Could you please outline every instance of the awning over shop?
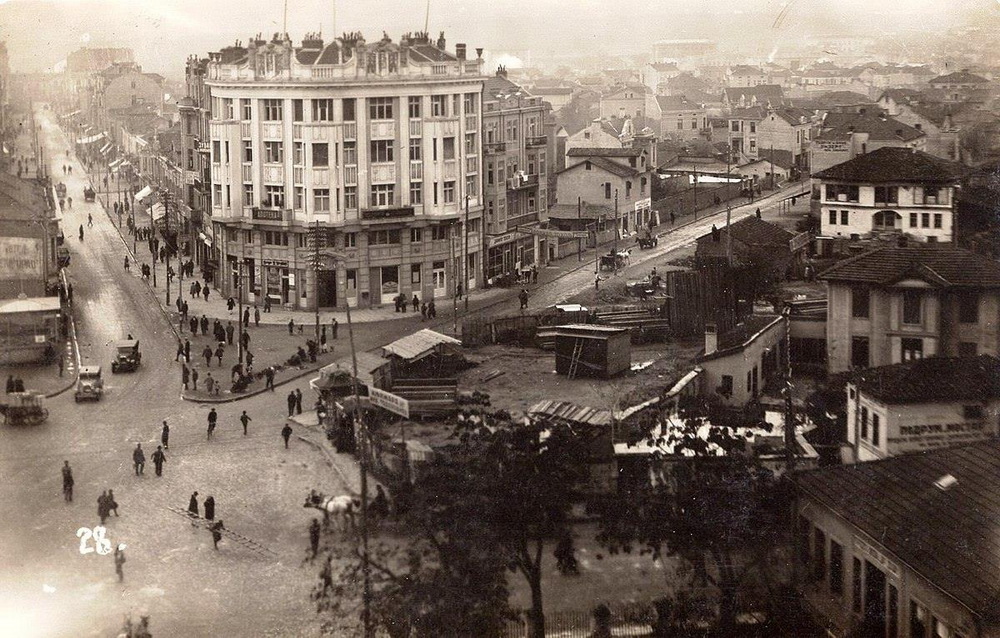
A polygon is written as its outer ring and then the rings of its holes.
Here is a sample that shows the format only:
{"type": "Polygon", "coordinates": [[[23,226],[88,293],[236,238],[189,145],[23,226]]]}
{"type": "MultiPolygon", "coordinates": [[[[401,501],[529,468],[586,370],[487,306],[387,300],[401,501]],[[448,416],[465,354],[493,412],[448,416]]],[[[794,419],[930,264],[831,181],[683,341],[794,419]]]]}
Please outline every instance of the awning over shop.
{"type": "Polygon", "coordinates": [[[140,191],[135,194],[136,201],[141,203],[143,199],[147,197],[152,194],[152,190],[150,186],[144,186],[140,191]]]}
{"type": "Polygon", "coordinates": [[[105,134],[103,132],[83,138],[79,138],[77,141],[78,144],[88,144],[96,142],[104,138],[105,134]]]}
{"type": "Polygon", "coordinates": [[[200,240],[201,238],[202,242],[208,246],[212,246],[213,242],[211,238],[207,236],[204,232],[200,232],[198,233],[200,240]]]}
{"type": "Polygon", "coordinates": [[[104,146],[101,147],[100,152],[103,154],[107,153],[112,147],[113,146],[111,142],[107,142],[104,146]]]}
{"type": "Polygon", "coordinates": [[[156,221],[163,218],[166,212],[164,205],[158,202],[152,205],[151,212],[152,219],[156,221]]]}

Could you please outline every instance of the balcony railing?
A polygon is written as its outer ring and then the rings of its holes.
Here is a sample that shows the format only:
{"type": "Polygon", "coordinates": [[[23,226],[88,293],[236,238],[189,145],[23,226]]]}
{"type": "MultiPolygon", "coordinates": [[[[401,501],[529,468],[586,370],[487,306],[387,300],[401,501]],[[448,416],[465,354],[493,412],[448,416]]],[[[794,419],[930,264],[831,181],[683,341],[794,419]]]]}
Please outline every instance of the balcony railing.
{"type": "Polygon", "coordinates": [[[251,122],[241,122],[241,138],[251,138],[251,122]]]}
{"type": "Polygon", "coordinates": [[[352,165],[350,166],[345,166],[344,170],[345,180],[345,185],[356,185],[358,180],[358,170],[356,165],[352,165]]]}
{"type": "Polygon", "coordinates": [[[483,145],[485,154],[490,155],[500,154],[505,152],[506,146],[504,142],[493,142],[491,143],[486,143],[483,145]]]}
{"type": "Polygon", "coordinates": [[[409,135],[412,137],[418,137],[422,135],[422,122],[419,120],[409,120],[409,135]]]}
{"type": "Polygon", "coordinates": [[[547,135],[537,135],[533,136],[526,136],[526,146],[532,147],[543,146],[547,145],[547,135]]]}
{"type": "Polygon", "coordinates": [[[273,207],[262,206],[252,208],[252,219],[256,221],[287,222],[291,220],[292,216],[292,210],[288,209],[273,207]]]}
{"type": "Polygon", "coordinates": [[[508,190],[519,190],[537,187],[539,183],[538,174],[531,174],[527,175],[516,176],[507,180],[507,186],[508,190]]]}
{"type": "Polygon", "coordinates": [[[409,179],[412,181],[421,181],[423,178],[423,166],[422,162],[411,162],[409,169],[409,179]]]}

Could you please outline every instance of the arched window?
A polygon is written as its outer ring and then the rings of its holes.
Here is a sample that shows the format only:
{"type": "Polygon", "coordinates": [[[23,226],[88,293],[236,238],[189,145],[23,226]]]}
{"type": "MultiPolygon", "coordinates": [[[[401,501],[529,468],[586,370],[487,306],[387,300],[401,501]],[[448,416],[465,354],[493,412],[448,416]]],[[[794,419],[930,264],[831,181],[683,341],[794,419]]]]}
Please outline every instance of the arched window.
{"type": "Polygon", "coordinates": [[[873,218],[873,227],[880,230],[900,228],[901,226],[901,215],[894,211],[888,210],[884,210],[874,213],[873,218]]]}

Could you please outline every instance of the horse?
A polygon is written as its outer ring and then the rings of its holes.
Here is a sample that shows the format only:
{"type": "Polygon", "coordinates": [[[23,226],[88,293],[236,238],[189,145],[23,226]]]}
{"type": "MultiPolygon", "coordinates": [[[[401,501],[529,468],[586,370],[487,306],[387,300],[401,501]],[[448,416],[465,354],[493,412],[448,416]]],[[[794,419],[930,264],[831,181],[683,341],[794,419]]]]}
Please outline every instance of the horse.
{"type": "Polygon", "coordinates": [[[361,510],[361,502],[359,498],[352,495],[342,495],[327,497],[322,493],[312,489],[302,507],[318,509],[324,513],[324,526],[328,527],[332,516],[339,520],[339,526],[343,532],[355,530],[355,513],[361,510]]]}

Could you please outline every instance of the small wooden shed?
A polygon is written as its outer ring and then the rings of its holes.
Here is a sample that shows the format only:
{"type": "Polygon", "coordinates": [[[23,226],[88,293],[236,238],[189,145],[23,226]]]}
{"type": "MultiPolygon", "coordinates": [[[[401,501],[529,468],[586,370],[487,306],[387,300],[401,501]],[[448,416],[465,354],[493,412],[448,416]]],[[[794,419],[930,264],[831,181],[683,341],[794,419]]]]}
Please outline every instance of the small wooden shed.
{"type": "Polygon", "coordinates": [[[572,324],[554,327],[556,363],[556,372],[571,378],[579,376],[609,378],[630,369],[631,363],[630,338],[628,329],[588,324],[572,324]]]}

